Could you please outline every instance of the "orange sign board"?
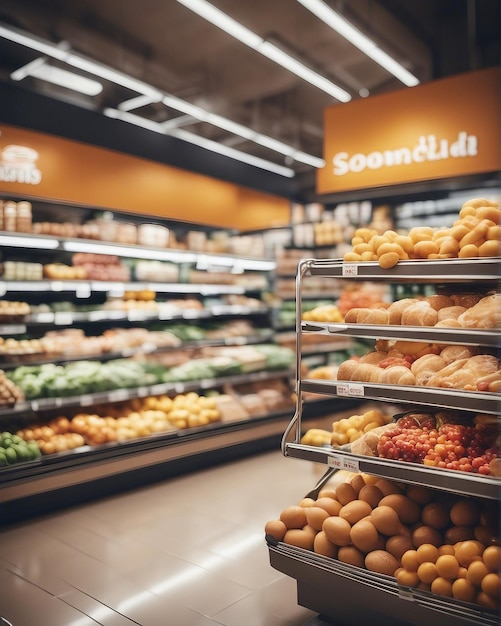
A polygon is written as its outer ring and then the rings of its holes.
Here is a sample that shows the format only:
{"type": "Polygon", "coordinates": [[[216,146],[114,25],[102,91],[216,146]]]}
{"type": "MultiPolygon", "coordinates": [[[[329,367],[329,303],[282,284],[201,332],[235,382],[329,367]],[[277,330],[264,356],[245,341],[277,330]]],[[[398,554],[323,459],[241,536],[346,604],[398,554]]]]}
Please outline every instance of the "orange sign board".
{"type": "Polygon", "coordinates": [[[290,200],[209,177],[133,156],[33,131],[0,124],[0,193],[66,202],[103,208],[195,222],[207,225],[242,230],[269,227],[270,223],[287,224],[290,219],[290,200]]]}
{"type": "Polygon", "coordinates": [[[463,176],[501,170],[500,73],[498,67],[459,75],[418,86],[327,108],[324,117],[324,157],[327,165],[317,172],[317,193],[323,194],[463,176]]]}

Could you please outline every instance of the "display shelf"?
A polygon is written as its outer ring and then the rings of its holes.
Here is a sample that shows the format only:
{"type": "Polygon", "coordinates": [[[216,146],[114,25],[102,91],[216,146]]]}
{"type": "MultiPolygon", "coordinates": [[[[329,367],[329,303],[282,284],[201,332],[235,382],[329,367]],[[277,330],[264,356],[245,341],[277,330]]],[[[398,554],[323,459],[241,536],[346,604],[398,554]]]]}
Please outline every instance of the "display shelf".
{"type": "Polygon", "coordinates": [[[340,259],[315,260],[311,259],[301,261],[299,269],[303,275],[322,276],[368,280],[382,280],[386,282],[440,283],[497,282],[501,267],[501,260],[497,258],[487,258],[463,259],[456,258],[431,260],[426,259],[420,260],[399,261],[397,265],[389,269],[382,269],[377,262],[345,262],[340,259]]]}
{"type": "Polygon", "coordinates": [[[497,346],[499,342],[499,332],[495,330],[487,330],[459,328],[442,328],[418,326],[400,326],[332,323],[306,322],[302,321],[301,326],[301,331],[306,334],[310,333],[330,335],[340,335],[373,339],[399,339],[408,340],[411,336],[413,341],[421,341],[429,343],[440,343],[479,346],[497,346]]]}
{"type": "Polygon", "coordinates": [[[465,410],[483,413],[498,414],[501,400],[501,394],[491,392],[487,393],[478,391],[472,392],[445,388],[387,385],[375,383],[348,381],[334,381],[303,379],[300,384],[302,391],[341,396],[357,397],[388,402],[418,405],[433,405],[441,408],[465,410]]]}
{"type": "Polygon", "coordinates": [[[213,295],[241,295],[257,290],[238,285],[218,284],[142,282],[136,281],[132,282],[75,280],[54,280],[50,279],[34,281],[13,280],[13,281],[0,280],[0,296],[7,293],[40,292],[73,292],[79,297],[85,297],[95,292],[105,292],[115,296],[121,296],[127,291],[133,292],[152,291],[159,293],[190,294],[198,294],[204,296],[213,295]]]}
{"type": "Polygon", "coordinates": [[[257,315],[267,315],[271,312],[268,306],[220,305],[213,305],[199,309],[181,309],[167,305],[162,307],[161,303],[157,311],[133,310],[115,310],[99,309],[88,311],[51,311],[35,313],[25,316],[18,322],[0,324],[0,335],[13,335],[24,334],[28,331],[28,327],[37,326],[70,326],[74,324],[109,322],[117,321],[136,322],[188,320],[193,321],[210,319],[218,317],[245,317],[257,315]]]}
{"type": "Polygon", "coordinates": [[[501,496],[501,480],[490,476],[483,476],[479,474],[435,468],[413,463],[359,455],[329,447],[316,447],[299,444],[291,443],[287,445],[286,455],[290,457],[325,464],[331,467],[349,471],[373,474],[390,479],[435,488],[453,493],[459,492],[472,496],[480,496],[498,501],[501,496]]]}
{"type": "Polygon", "coordinates": [[[273,338],[273,331],[266,331],[262,333],[245,336],[231,336],[223,339],[205,340],[183,342],[177,345],[161,346],[152,342],[114,352],[106,352],[95,354],[54,355],[33,355],[27,354],[12,356],[10,360],[4,360],[4,355],[0,353],[0,369],[8,370],[21,365],[41,365],[49,363],[61,364],[84,360],[89,361],[98,360],[102,362],[119,359],[133,357],[137,355],[160,353],[183,350],[194,350],[209,347],[218,347],[251,345],[269,341],[273,338]]]}
{"type": "Polygon", "coordinates": [[[436,624],[443,626],[499,626],[499,617],[497,613],[472,604],[438,596],[413,588],[399,586],[394,578],[359,568],[319,555],[307,550],[278,542],[267,536],[270,561],[272,567],[297,580],[298,603],[340,623],[361,624],[384,624],[390,626],[436,624]]]}
{"type": "Polygon", "coordinates": [[[195,263],[202,266],[214,264],[225,267],[236,272],[248,270],[263,271],[273,271],[276,266],[276,261],[228,254],[202,253],[178,249],[158,248],[91,240],[57,237],[42,235],[15,233],[1,231],[0,236],[0,246],[24,249],[48,250],[71,253],[82,252],[95,254],[114,255],[125,258],[161,261],[168,261],[176,263],[195,263]]]}
{"type": "Polygon", "coordinates": [[[75,396],[35,399],[18,402],[14,405],[0,409],[0,418],[23,414],[30,412],[49,411],[57,409],[75,407],[87,407],[102,404],[127,401],[138,398],[168,394],[183,394],[191,391],[212,389],[227,385],[232,385],[270,380],[270,378],[289,377],[293,374],[291,370],[268,370],[237,375],[186,382],[177,382],[163,383],[127,389],[117,389],[108,391],[75,396]]]}
{"type": "MultiPolygon", "coordinates": [[[[443,286],[456,285],[459,292],[482,292],[498,288],[501,262],[498,258],[399,261],[392,269],[382,269],[377,262],[348,263],[340,259],[305,259],[299,262],[296,278],[296,324],[297,344],[296,367],[296,412],[283,435],[281,445],[284,456],[325,465],[331,469],[378,476],[387,480],[434,489],[439,493],[459,494],[499,502],[501,497],[501,477],[433,467],[405,461],[352,453],[349,445],[338,448],[329,445],[313,446],[302,444],[304,430],[302,423],[308,393],[339,399],[375,400],[378,404],[407,405],[421,411],[429,407],[495,416],[499,422],[500,393],[410,385],[392,385],[353,381],[312,379],[305,375],[302,361],[307,341],[313,335],[380,340],[396,340],[477,347],[486,347],[489,353],[499,347],[499,329],[477,329],[314,322],[302,320],[300,313],[309,277],[322,277],[326,280],[367,281],[393,285],[432,285],[439,294],[443,286]]],[[[465,603],[412,587],[400,587],[393,576],[385,576],[332,559],[267,537],[271,566],[297,580],[298,603],[339,623],[375,623],[387,626],[420,626],[425,623],[447,626],[499,626],[499,612],[486,609],[478,604],[465,603]]]]}

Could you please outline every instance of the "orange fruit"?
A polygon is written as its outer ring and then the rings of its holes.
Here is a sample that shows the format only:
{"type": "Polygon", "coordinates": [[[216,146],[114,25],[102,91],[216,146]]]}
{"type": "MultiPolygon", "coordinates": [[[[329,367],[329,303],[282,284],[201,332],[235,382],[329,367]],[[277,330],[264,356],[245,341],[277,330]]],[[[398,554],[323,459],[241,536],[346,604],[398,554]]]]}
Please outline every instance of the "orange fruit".
{"type": "Polygon", "coordinates": [[[426,562],[419,565],[417,570],[417,574],[421,582],[428,584],[432,583],[432,581],[436,579],[438,575],[437,570],[435,563],[426,562]]]}
{"type": "Polygon", "coordinates": [[[490,572],[484,577],[481,582],[481,590],[493,598],[498,599],[501,591],[501,583],[499,574],[490,572]]]}
{"type": "Polygon", "coordinates": [[[448,597],[452,597],[452,585],[451,581],[445,578],[439,576],[432,581],[431,586],[431,591],[436,594],[442,596],[448,597]]]}
{"type": "Polygon", "coordinates": [[[482,554],[482,559],[488,570],[492,572],[498,572],[501,568],[501,547],[496,545],[492,545],[487,547],[482,554]]]}
{"type": "Polygon", "coordinates": [[[469,581],[465,579],[461,578],[462,579],[456,579],[452,584],[452,597],[458,600],[468,602],[472,602],[476,599],[477,592],[474,585],[469,581]]]}
{"type": "Polygon", "coordinates": [[[439,556],[436,562],[436,566],[437,570],[439,576],[448,579],[453,579],[457,577],[458,572],[459,568],[459,564],[455,556],[447,554],[444,554],[439,556]]]}

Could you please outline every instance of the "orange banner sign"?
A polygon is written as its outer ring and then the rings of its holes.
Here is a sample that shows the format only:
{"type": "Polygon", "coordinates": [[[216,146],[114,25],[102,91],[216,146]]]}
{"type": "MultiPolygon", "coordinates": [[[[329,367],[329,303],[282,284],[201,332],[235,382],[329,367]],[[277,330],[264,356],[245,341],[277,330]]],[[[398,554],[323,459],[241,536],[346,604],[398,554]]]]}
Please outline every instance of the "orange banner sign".
{"type": "Polygon", "coordinates": [[[501,170],[500,113],[500,72],[498,67],[456,76],[411,88],[331,107],[325,110],[325,133],[324,156],[327,165],[317,173],[317,192],[321,194],[402,184],[420,181],[443,179],[497,171],[501,170]]]}

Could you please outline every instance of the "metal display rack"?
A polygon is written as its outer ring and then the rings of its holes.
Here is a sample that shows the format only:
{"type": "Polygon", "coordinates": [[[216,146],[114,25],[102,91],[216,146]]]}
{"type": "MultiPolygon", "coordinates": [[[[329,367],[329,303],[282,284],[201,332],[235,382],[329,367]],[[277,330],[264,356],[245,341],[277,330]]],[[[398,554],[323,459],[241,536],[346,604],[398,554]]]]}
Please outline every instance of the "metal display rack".
{"type": "MultiPolygon", "coordinates": [[[[363,472],[406,483],[431,487],[440,491],[500,500],[501,480],[495,477],[431,467],[411,463],[357,455],[343,449],[329,446],[316,447],[301,443],[304,393],[314,393],[337,398],[354,398],[408,405],[409,409],[426,406],[463,410],[499,416],[501,394],[438,388],[309,379],[302,376],[302,337],[308,333],[333,334],[356,338],[392,339],[480,346],[492,349],[500,345],[497,331],[332,323],[302,322],[301,317],[303,281],[310,275],[355,281],[382,281],[391,284],[465,285],[488,291],[496,288],[499,280],[500,258],[411,261],[402,261],[389,270],[382,270],[376,262],[345,263],[341,260],[307,259],[299,263],[296,278],[296,411],[283,436],[282,447],[283,456],[325,464],[332,473],[338,469],[353,472],[363,472]]],[[[298,603],[340,623],[371,623],[391,626],[432,624],[439,623],[443,626],[499,626],[499,615],[478,605],[461,602],[416,589],[399,586],[394,578],[368,571],[267,537],[271,566],[297,580],[298,603]]]]}

